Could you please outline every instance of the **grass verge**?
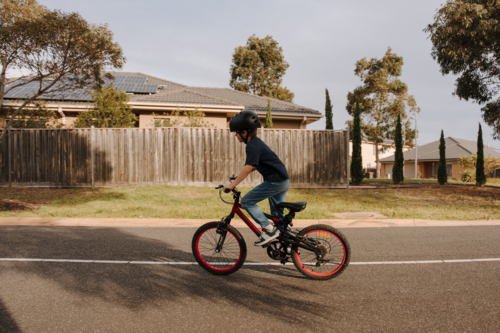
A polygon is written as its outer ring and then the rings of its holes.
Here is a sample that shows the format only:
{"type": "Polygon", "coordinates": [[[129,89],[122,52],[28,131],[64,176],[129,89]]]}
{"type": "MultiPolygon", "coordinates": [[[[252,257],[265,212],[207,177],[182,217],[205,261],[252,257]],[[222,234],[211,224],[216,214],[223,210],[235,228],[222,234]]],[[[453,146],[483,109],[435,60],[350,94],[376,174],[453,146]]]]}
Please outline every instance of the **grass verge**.
{"type": "MultiPolygon", "coordinates": [[[[210,187],[140,186],[89,189],[56,189],[0,188],[0,217],[50,217],[97,218],[185,218],[189,219],[208,218],[219,219],[230,212],[230,206],[220,201],[217,191],[210,187]]],[[[288,192],[287,201],[291,202],[304,200],[308,202],[307,209],[297,214],[298,219],[332,219],[334,213],[349,212],[379,212],[390,218],[398,218],[466,220],[489,219],[500,219],[500,189],[488,187],[462,186],[428,184],[409,188],[383,187],[371,189],[346,190],[332,189],[292,189],[288,192]]],[[[267,201],[261,204],[263,211],[270,211],[267,201]]],[[[251,188],[241,188],[242,193],[248,192],[251,188]]],[[[228,201],[231,196],[225,195],[228,201]]]]}

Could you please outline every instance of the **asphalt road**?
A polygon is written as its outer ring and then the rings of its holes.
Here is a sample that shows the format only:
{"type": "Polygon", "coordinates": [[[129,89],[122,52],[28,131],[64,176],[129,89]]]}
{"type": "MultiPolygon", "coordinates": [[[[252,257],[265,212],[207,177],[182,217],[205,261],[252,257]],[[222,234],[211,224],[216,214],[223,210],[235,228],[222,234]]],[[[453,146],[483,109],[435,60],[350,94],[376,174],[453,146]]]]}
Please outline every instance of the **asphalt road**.
{"type": "MultiPolygon", "coordinates": [[[[114,263],[0,262],[0,332],[175,332],[210,331],[224,332],[241,331],[372,332],[500,332],[500,261],[430,263],[426,264],[369,264],[375,262],[500,258],[500,226],[476,227],[419,227],[341,229],[352,245],[352,263],[341,276],[329,281],[314,281],[306,279],[292,266],[246,266],[231,276],[213,276],[195,265],[139,265],[114,263]]],[[[194,262],[190,248],[194,228],[117,228],[0,226],[0,258],[26,258],[128,261],[163,261],[194,262]]],[[[262,248],[251,247],[254,237],[250,231],[240,229],[248,244],[247,262],[271,262],[262,248]]]]}

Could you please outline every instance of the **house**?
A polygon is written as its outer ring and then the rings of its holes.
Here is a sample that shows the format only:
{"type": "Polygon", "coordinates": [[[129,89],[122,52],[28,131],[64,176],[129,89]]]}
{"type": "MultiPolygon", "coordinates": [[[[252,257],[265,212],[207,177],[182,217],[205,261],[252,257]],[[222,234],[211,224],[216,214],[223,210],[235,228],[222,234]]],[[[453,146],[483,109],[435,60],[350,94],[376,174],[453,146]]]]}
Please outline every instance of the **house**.
{"type": "MultiPolygon", "coordinates": [[[[116,79],[113,84],[117,88],[123,90],[130,95],[130,105],[139,120],[136,126],[141,127],[153,127],[155,121],[170,117],[169,113],[176,110],[183,111],[199,110],[205,113],[205,120],[219,128],[227,128],[230,118],[244,109],[256,111],[264,126],[268,102],[268,97],[262,97],[226,88],[214,88],[192,87],[176,83],[140,73],[112,72],[116,79]]],[[[79,113],[88,110],[91,105],[91,96],[83,89],[66,93],[58,93],[42,95],[41,99],[45,100],[49,109],[57,112],[60,118],[59,122],[70,128],[79,113]]],[[[271,98],[273,127],[279,129],[305,129],[306,125],[314,122],[322,118],[322,114],[318,111],[280,100],[271,98]]],[[[14,89],[4,96],[4,105],[9,106],[19,105],[19,100],[24,98],[36,88],[36,84],[14,89]]],[[[0,119],[0,127],[4,125],[5,119],[0,119]]]]}
{"type": "MultiPolygon", "coordinates": [[[[417,165],[418,178],[436,178],[440,158],[439,151],[440,140],[418,147],[405,152],[404,157],[405,162],[404,173],[404,177],[415,178],[415,152],[417,151],[417,165]]],[[[460,179],[461,173],[463,169],[458,163],[461,156],[470,156],[477,153],[477,142],[458,138],[445,137],[446,154],[447,172],[448,176],[454,179],[460,179]]],[[[391,178],[393,165],[395,160],[394,155],[381,159],[381,174],[386,178],[391,178]]],[[[500,150],[486,146],[484,146],[484,157],[491,157],[500,158],[500,150]]]]}
{"type": "MultiPolygon", "coordinates": [[[[376,145],[365,137],[362,138],[361,148],[363,168],[365,172],[376,172],[376,145]]],[[[384,139],[382,144],[379,144],[379,160],[392,155],[395,154],[395,144],[393,140],[384,139]]],[[[352,139],[349,143],[349,156],[353,157],[352,156],[352,139]]],[[[403,151],[407,151],[411,149],[411,147],[407,145],[403,146],[403,151]]],[[[384,175],[381,171],[382,177],[384,175]]]]}

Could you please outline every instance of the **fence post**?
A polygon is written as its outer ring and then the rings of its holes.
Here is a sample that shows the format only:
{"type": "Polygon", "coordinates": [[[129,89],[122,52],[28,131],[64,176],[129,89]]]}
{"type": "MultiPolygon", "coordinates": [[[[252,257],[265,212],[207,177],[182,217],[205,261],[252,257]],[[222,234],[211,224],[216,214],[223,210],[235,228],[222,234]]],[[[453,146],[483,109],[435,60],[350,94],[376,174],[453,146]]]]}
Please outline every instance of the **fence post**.
{"type": "Polygon", "coordinates": [[[94,130],[94,126],[91,126],[91,166],[91,186],[93,190],[95,185],[94,180],[94,145],[95,137],[94,130]]]}
{"type": "Polygon", "coordinates": [[[179,126],[176,131],[177,135],[177,152],[178,174],[177,185],[180,186],[181,184],[182,179],[181,174],[182,174],[181,169],[183,165],[182,166],[181,156],[182,158],[181,149],[181,139],[183,139],[183,136],[181,136],[181,129],[179,126]]]}
{"type": "Polygon", "coordinates": [[[345,147],[346,161],[347,185],[347,189],[350,189],[350,158],[351,160],[349,153],[349,132],[347,129],[345,132],[345,147]]]}
{"type": "Polygon", "coordinates": [[[12,182],[11,178],[12,170],[11,163],[12,165],[12,154],[11,149],[12,141],[10,136],[11,134],[11,130],[10,127],[7,131],[7,135],[8,153],[8,171],[9,183],[9,187],[12,187],[12,182]]]}

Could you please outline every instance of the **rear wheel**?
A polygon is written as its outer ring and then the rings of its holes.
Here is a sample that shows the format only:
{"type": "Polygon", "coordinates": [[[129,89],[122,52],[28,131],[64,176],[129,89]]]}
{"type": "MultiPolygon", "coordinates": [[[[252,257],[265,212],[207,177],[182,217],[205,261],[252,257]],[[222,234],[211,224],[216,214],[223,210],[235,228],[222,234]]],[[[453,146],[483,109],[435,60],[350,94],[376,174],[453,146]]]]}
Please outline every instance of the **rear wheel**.
{"type": "Polygon", "coordinates": [[[227,275],[236,272],[243,264],[246,258],[247,251],[245,242],[239,231],[230,225],[227,225],[227,228],[218,228],[226,225],[220,222],[210,222],[200,227],[193,236],[192,245],[192,251],[195,258],[201,267],[213,274],[220,275],[227,275]]]}
{"type": "Polygon", "coordinates": [[[350,258],[350,247],[344,235],[338,230],[331,226],[318,224],[310,226],[301,230],[298,235],[307,237],[317,244],[316,246],[321,252],[322,260],[313,252],[294,245],[292,249],[292,259],[297,269],[302,273],[309,278],[317,280],[326,280],[334,278],[343,272],[348,266],[350,258]]]}

